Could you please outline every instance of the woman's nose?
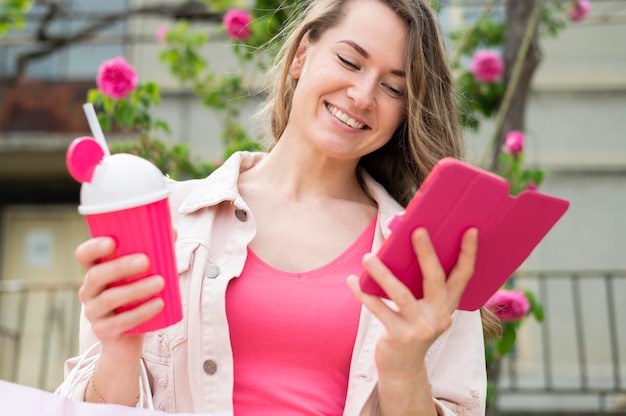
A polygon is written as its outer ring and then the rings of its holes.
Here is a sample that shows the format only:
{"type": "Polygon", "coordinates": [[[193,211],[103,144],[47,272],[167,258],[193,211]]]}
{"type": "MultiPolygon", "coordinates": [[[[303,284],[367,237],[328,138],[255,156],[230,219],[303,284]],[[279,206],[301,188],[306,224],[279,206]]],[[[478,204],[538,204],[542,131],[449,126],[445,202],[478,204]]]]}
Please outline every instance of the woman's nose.
{"type": "Polygon", "coordinates": [[[375,92],[378,82],[374,77],[364,77],[355,81],[351,87],[349,87],[347,91],[348,95],[353,101],[357,108],[370,109],[375,106],[375,92]]]}

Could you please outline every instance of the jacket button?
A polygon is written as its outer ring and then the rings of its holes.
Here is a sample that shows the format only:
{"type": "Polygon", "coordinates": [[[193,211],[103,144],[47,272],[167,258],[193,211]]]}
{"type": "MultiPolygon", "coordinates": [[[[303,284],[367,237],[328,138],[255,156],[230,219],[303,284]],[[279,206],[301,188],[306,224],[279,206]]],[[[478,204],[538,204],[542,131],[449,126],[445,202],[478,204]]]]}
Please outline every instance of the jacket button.
{"type": "Polygon", "coordinates": [[[206,374],[210,375],[214,375],[216,373],[217,369],[217,365],[215,361],[211,360],[205,360],[203,364],[203,368],[206,374]]]}
{"type": "Polygon", "coordinates": [[[242,222],[248,221],[247,220],[247,213],[245,210],[241,209],[237,209],[236,208],[235,213],[236,218],[242,222]]]}
{"type": "Polygon", "coordinates": [[[206,278],[212,279],[217,278],[221,271],[219,266],[215,264],[211,264],[207,269],[205,274],[206,278]]]}

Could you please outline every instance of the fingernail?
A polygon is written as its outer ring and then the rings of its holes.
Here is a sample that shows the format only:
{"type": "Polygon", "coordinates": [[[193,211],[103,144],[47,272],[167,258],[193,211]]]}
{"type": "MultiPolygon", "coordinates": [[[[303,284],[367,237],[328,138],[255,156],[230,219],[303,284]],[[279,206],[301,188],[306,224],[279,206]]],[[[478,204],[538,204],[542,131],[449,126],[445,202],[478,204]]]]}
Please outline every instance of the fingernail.
{"type": "Polygon", "coordinates": [[[350,288],[352,289],[356,289],[360,288],[360,286],[358,278],[356,275],[349,275],[347,279],[347,283],[350,288]]]}
{"type": "Polygon", "coordinates": [[[149,287],[152,289],[161,289],[164,285],[164,279],[160,276],[154,276],[149,279],[149,287]]]}
{"type": "Polygon", "coordinates": [[[416,230],[418,238],[421,242],[426,242],[428,239],[428,234],[425,228],[421,227],[416,230]]]}
{"type": "Polygon", "coordinates": [[[159,310],[163,308],[164,304],[163,300],[160,298],[156,298],[150,302],[150,309],[155,311],[159,310]]]}
{"type": "Polygon", "coordinates": [[[148,262],[147,257],[144,255],[137,255],[132,259],[131,263],[133,267],[139,268],[147,266],[148,262]]]}
{"type": "Polygon", "coordinates": [[[108,251],[114,248],[114,244],[112,239],[108,238],[103,238],[99,241],[98,245],[99,249],[103,251],[108,251]]]}
{"type": "Polygon", "coordinates": [[[380,260],[374,255],[370,253],[369,253],[364,256],[363,261],[366,266],[371,269],[376,270],[380,268],[381,267],[380,262],[380,260]]]}

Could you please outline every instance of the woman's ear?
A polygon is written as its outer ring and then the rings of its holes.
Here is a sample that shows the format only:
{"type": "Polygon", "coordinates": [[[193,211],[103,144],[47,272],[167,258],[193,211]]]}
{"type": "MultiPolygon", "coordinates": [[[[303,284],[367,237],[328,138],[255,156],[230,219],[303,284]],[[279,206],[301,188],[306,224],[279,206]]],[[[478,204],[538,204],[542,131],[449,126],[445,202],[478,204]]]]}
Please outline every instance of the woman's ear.
{"type": "Polygon", "coordinates": [[[294,79],[299,79],[305,62],[306,55],[307,49],[308,51],[310,40],[309,42],[308,36],[305,35],[300,42],[293,59],[290,65],[289,72],[290,76],[294,79]]]}

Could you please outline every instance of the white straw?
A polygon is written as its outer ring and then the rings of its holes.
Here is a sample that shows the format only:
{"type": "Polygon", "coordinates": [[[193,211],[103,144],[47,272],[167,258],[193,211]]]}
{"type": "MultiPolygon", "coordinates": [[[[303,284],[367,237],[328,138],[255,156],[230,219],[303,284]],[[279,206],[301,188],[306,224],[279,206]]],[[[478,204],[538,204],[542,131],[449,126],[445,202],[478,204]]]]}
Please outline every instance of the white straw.
{"type": "Polygon", "coordinates": [[[87,103],[82,106],[86,115],[88,123],[95,140],[98,142],[103,149],[105,156],[110,156],[110,152],[103,133],[93,106],[91,103],[87,103]]]}

